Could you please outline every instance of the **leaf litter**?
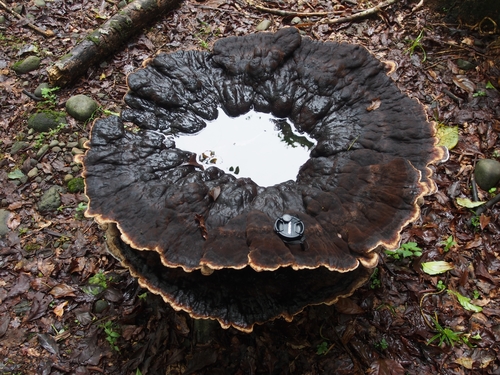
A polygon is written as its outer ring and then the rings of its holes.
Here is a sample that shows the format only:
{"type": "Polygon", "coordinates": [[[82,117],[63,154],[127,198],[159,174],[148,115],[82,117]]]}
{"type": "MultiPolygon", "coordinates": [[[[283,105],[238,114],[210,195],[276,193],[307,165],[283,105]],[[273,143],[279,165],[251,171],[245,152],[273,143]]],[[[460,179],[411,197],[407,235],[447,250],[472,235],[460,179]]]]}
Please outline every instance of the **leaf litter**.
{"type": "MultiPolygon", "coordinates": [[[[27,131],[26,119],[36,111],[36,104],[21,91],[33,92],[38,84],[47,80],[44,68],[69,51],[79,41],[118,10],[112,2],[97,1],[77,2],[55,0],[40,8],[26,2],[22,11],[31,14],[30,22],[57,33],[50,41],[7,16],[7,22],[1,25],[1,56],[9,65],[18,60],[17,51],[44,53],[42,68],[25,76],[16,76],[10,69],[0,69],[0,87],[2,98],[0,181],[1,208],[15,220],[0,241],[0,372],[59,374],[63,373],[150,374],[229,374],[341,374],[500,373],[500,313],[498,285],[500,278],[499,210],[496,206],[475,217],[469,181],[476,159],[500,157],[499,62],[498,34],[483,35],[467,26],[445,23],[442,15],[425,6],[413,10],[415,3],[398,2],[371,18],[335,25],[319,23],[322,17],[303,14],[310,12],[329,12],[329,18],[355,14],[365,3],[321,1],[299,2],[265,2],[265,7],[298,13],[297,18],[259,11],[244,1],[188,1],[137,36],[106,62],[91,68],[75,85],[58,91],[57,108],[62,110],[66,99],[79,92],[95,96],[104,109],[119,113],[126,89],[126,76],[158,51],[210,48],[219,37],[252,33],[261,21],[270,20],[269,32],[295,23],[309,38],[362,44],[381,60],[395,62],[390,75],[404,92],[423,103],[429,118],[450,130],[450,160],[434,167],[438,193],[424,199],[419,219],[405,228],[401,243],[417,243],[422,255],[391,258],[381,251],[383,258],[370,282],[336,306],[309,306],[290,323],[280,320],[258,327],[250,334],[213,327],[208,339],[201,337],[192,319],[164,304],[160,298],[144,290],[106,251],[102,228],[84,218],[76,216],[76,206],[85,199],[77,194],[62,193],[62,210],[39,213],[36,207],[42,193],[54,185],[65,186],[65,175],[79,173],[70,153],[49,149],[41,156],[33,146],[36,138],[27,131]],[[105,287],[93,294],[83,289],[100,270],[110,276],[105,287]],[[437,261],[455,265],[443,274],[427,274],[421,266],[437,261]],[[110,346],[104,327],[109,320],[112,330],[118,352],[110,346]],[[20,139],[29,145],[12,155],[11,146],[20,139]],[[458,66],[458,59],[471,61],[476,67],[467,71],[458,66]],[[451,236],[457,244],[445,252],[442,241],[451,236]],[[440,332],[451,335],[451,341],[438,336],[433,343],[427,343],[440,332]],[[425,322],[434,316],[443,331],[425,322]],[[33,166],[38,168],[38,176],[26,178],[33,166]],[[451,293],[437,293],[439,284],[451,293]]],[[[87,138],[91,124],[73,121],[53,139],[65,144],[76,140],[74,134],[87,138]]],[[[376,111],[381,102],[374,100],[366,110],[376,111]]],[[[481,202],[489,199],[488,192],[478,191],[481,202]]],[[[203,222],[198,222],[202,236],[207,236],[203,222]]],[[[10,2],[11,8],[23,3],[10,2]]]]}

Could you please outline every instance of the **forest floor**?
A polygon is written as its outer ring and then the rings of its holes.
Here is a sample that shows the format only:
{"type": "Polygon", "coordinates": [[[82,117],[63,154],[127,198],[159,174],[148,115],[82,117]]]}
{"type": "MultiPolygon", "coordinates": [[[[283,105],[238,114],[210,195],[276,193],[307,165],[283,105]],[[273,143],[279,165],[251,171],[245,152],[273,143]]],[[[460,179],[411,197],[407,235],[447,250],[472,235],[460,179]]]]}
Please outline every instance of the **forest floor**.
{"type": "MultiPolygon", "coordinates": [[[[56,110],[64,110],[65,101],[74,94],[85,94],[96,100],[104,111],[120,112],[127,89],[126,76],[154,54],[182,49],[209,49],[219,37],[251,34],[262,21],[269,20],[268,31],[275,31],[293,22],[306,35],[316,40],[359,43],[380,59],[394,61],[398,67],[391,75],[403,92],[422,103],[430,119],[459,132],[458,144],[450,151],[450,160],[434,167],[438,193],[425,198],[419,219],[403,229],[402,243],[407,249],[396,257],[381,250],[381,261],[369,283],[336,305],[308,307],[289,323],[280,319],[254,328],[251,334],[215,327],[211,341],[200,342],[193,320],[184,312],[177,312],[140,286],[106,250],[102,230],[94,221],[83,216],[86,198],[82,193],[67,193],[67,179],[79,176],[82,166],[72,161],[93,124],[68,118],[68,126],[41,136],[28,130],[27,119],[41,107],[22,91],[33,93],[38,84],[48,81],[46,68],[73,48],[77,42],[119,10],[114,1],[45,0],[5,2],[10,9],[17,8],[37,26],[54,31],[55,36],[46,38],[0,8],[0,89],[0,219],[8,228],[0,238],[0,374],[366,374],[500,374],[500,209],[496,206],[479,215],[457,203],[457,198],[472,198],[470,178],[478,158],[500,158],[500,101],[500,40],[495,21],[481,17],[460,22],[445,8],[401,0],[370,17],[337,24],[320,23],[324,16],[309,17],[301,13],[333,11],[328,17],[342,17],[373,6],[373,2],[312,0],[295,2],[265,1],[262,6],[291,12],[284,17],[237,0],[186,1],[131,40],[121,50],[69,86],[55,91],[50,101],[56,110]],[[40,212],[37,205],[43,193],[53,186],[61,186],[61,205],[56,211],[40,212]],[[37,55],[42,58],[40,69],[17,76],[11,64],[30,55],[37,55]],[[428,275],[422,268],[422,262],[447,261],[454,269],[439,275],[428,275]],[[25,147],[14,151],[12,146],[22,141],[25,147]]],[[[479,191],[479,199],[488,200],[494,192],[479,191]]]]}

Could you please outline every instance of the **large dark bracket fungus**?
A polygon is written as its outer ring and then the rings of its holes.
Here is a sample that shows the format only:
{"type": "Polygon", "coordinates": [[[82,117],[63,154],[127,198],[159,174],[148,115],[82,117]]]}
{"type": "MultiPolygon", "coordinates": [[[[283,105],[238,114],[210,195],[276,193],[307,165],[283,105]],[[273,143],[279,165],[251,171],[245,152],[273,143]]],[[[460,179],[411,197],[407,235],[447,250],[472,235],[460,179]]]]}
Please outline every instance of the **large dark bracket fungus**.
{"type": "Polygon", "coordinates": [[[309,304],[334,303],[342,296],[347,296],[366,281],[378,258],[374,249],[381,245],[390,248],[398,246],[401,228],[418,216],[417,198],[434,191],[429,164],[445,158],[445,150],[436,146],[433,124],[429,123],[420,104],[401,93],[385,71],[385,66],[360,45],[317,42],[300,36],[296,29],[288,28],[274,34],[266,33],[222,39],[216,43],[212,53],[192,51],[158,55],[143,68],[128,77],[129,92],[124,99],[128,106],[120,116],[97,120],[92,129],[89,149],[83,158],[86,193],[90,200],[87,215],[118,230],[107,237],[110,249],[145,287],[160,295],[175,308],[187,311],[194,317],[217,319],[223,327],[232,326],[250,332],[254,325],[280,316],[289,319],[309,304]],[[191,151],[176,148],[175,141],[164,136],[197,132],[206,126],[206,121],[216,119],[220,108],[234,118],[252,109],[289,119],[298,131],[307,133],[317,141],[309,160],[299,169],[296,180],[267,187],[258,186],[249,178],[237,178],[215,167],[202,169],[191,151]],[[300,219],[307,246],[292,246],[275,232],[275,221],[284,215],[300,219]]]}

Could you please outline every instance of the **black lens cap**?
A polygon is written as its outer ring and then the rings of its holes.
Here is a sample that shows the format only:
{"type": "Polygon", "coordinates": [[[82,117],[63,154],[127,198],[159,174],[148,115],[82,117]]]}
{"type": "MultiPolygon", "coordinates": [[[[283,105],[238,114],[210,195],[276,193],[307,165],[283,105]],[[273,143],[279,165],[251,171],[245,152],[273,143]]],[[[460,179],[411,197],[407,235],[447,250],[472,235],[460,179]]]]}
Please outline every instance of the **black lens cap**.
{"type": "Polygon", "coordinates": [[[301,220],[296,217],[292,216],[288,214],[284,214],[284,215],[278,218],[275,223],[274,228],[275,231],[281,239],[285,242],[294,242],[298,241],[300,242],[304,234],[304,224],[301,220]]]}

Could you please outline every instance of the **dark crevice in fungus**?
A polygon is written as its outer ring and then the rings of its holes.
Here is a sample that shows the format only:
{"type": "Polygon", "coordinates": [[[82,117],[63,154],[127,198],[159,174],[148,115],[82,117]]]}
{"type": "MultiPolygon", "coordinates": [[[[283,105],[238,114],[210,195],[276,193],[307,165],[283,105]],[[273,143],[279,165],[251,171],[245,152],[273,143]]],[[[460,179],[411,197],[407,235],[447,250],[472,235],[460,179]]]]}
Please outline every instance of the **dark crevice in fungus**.
{"type": "Polygon", "coordinates": [[[124,99],[128,106],[120,116],[97,120],[93,126],[89,149],[83,158],[86,193],[90,200],[87,214],[101,223],[116,223],[120,233],[115,253],[140,281],[175,307],[188,311],[192,316],[216,319],[225,327],[232,326],[248,331],[256,324],[281,316],[288,319],[309,304],[333,303],[341,296],[349,295],[365,281],[378,259],[374,249],[380,245],[390,248],[398,246],[401,228],[419,215],[417,198],[435,191],[429,164],[445,159],[445,150],[436,146],[433,124],[428,122],[420,104],[401,93],[385,72],[385,66],[360,45],[317,42],[300,36],[295,28],[287,28],[274,33],[262,33],[219,40],[211,53],[191,51],[159,55],[128,77],[129,91],[124,99]],[[243,115],[252,109],[290,120],[297,131],[306,133],[317,141],[308,161],[298,170],[297,178],[267,187],[259,186],[249,178],[237,178],[215,167],[201,168],[192,152],[176,148],[175,142],[165,137],[177,133],[196,133],[217,116],[219,107],[232,117],[243,115]],[[289,246],[274,232],[274,222],[285,213],[298,218],[304,223],[307,251],[289,246]],[[139,131],[127,130],[127,123],[133,123],[139,131]]]}

